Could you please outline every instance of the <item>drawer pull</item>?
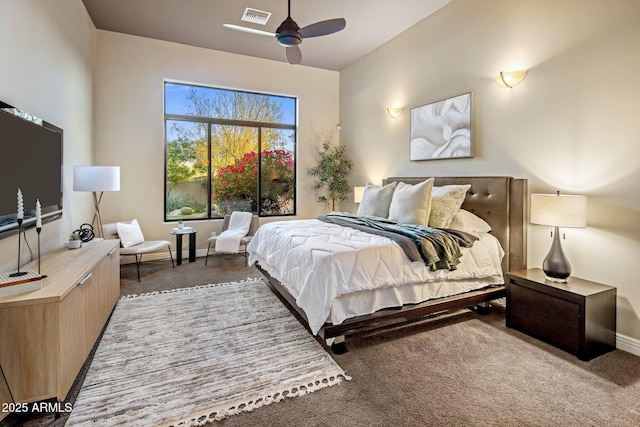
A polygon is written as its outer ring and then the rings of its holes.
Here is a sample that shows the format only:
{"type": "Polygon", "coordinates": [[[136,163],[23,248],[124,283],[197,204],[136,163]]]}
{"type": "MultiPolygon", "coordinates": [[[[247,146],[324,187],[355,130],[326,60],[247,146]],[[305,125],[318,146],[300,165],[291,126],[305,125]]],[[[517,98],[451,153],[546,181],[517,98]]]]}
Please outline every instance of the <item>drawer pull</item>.
{"type": "Polygon", "coordinates": [[[84,277],[79,283],[79,285],[81,285],[85,283],[92,275],[92,272],[89,273],[85,276],[84,277]]]}
{"type": "Polygon", "coordinates": [[[108,254],[108,256],[112,255],[116,250],[115,246],[108,254]]]}

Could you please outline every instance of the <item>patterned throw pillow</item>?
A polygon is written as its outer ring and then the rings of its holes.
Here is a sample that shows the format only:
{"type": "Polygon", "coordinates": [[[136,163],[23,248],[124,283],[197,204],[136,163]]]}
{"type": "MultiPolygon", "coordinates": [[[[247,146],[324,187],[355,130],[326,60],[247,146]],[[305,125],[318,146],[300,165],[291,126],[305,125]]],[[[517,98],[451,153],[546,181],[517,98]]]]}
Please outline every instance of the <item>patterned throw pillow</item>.
{"type": "Polygon", "coordinates": [[[470,189],[471,185],[444,185],[446,186],[434,187],[431,194],[431,210],[429,220],[429,227],[436,228],[448,228],[451,222],[459,210],[465,199],[467,191],[470,189]]]}

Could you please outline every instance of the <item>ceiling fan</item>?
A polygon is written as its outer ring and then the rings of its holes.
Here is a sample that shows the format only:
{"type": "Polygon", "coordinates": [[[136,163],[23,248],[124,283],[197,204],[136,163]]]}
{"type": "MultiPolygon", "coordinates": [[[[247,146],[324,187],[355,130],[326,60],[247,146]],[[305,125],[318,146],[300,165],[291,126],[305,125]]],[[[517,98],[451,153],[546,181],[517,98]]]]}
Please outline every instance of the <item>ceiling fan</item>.
{"type": "Polygon", "coordinates": [[[302,54],[298,45],[306,38],[323,36],[338,32],[345,28],[346,22],[344,18],[339,18],[322,21],[300,28],[296,22],[291,17],[291,11],[290,0],[288,0],[288,17],[280,24],[275,33],[229,24],[224,24],[225,27],[257,34],[275,36],[278,43],[286,48],[286,57],[289,64],[300,64],[302,59],[302,54]]]}

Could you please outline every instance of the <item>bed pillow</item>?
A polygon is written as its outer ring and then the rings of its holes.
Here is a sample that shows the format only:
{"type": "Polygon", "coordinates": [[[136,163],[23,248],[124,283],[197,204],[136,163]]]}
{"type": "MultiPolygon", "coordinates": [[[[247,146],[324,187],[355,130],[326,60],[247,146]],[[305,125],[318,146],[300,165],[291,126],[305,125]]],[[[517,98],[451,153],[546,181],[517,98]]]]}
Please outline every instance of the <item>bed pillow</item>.
{"type": "Polygon", "coordinates": [[[451,222],[460,209],[461,206],[465,199],[467,191],[470,189],[471,185],[444,185],[446,186],[433,187],[431,198],[431,210],[429,220],[429,227],[436,228],[448,228],[451,222]]]}
{"type": "Polygon", "coordinates": [[[397,186],[397,182],[393,182],[382,187],[367,184],[364,191],[357,213],[360,216],[373,216],[385,218],[389,217],[389,209],[394,192],[397,186]]]}
{"type": "Polygon", "coordinates": [[[144,238],[136,218],[129,223],[117,222],[117,231],[122,247],[125,248],[133,246],[144,242],[144,238]]]}
{"type": "Polygon", "coordinates": [[[458,213],[454,217],[449,226],[449,228],[462,231],[471,232],[483,232],[487,233],[492,230],[491,226],[485,221],[483,219],[472,213],[463,209],[459,209],[458,213]]]}
{"type": "Polygon", "coordinates": [[[430,218],[431,202],[431,196],[434,180],[435,179],[431,178],[415,185],[411,185],[401,182],[399,182],[393,195],[389,211],[389,219],[408,224],[415,224],[427,226],[430,218]]]}

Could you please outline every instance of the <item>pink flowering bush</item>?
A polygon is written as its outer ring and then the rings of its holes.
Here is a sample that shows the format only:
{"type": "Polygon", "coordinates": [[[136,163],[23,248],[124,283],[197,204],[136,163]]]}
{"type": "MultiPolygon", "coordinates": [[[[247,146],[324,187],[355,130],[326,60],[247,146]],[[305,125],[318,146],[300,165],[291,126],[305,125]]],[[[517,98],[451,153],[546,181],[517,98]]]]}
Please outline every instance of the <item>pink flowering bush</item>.
{"type": "MultiPolygon", "coordinates": [[[[238,210],[258,212],[258,153],[250,152],[235,160],[232,164],[219,168],[212,180],[212,200],[217,206],[217,212],[222,215],[238,210]]],[[[274,215],[282,214],[293,197],[295,188],[294,162],[290,153],[284,150],[264,150],[261,154],[260,180],[261,194],[260,201],[262,213],[274,215]]]]}

